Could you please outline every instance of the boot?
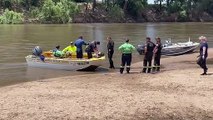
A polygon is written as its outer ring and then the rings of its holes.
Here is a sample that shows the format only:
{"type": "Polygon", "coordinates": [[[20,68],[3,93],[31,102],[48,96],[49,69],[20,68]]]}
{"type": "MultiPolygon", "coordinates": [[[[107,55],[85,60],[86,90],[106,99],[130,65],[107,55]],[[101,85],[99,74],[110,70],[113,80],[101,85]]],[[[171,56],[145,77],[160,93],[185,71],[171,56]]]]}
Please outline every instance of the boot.
{"type": "Polygon", "coordinates": [[[156,71],[156,67],[155,66],[152,68],[152,72],[155,72],[156,71]]]}
{"type": "Polygon", "coordinates": [[[130,73],[130,67],[127,67],[126,69],[127,73],[130,73]]]}
{"type": "Polygon", "coordinates": [[[120,74],[123,74],[124,68],[120,68],[120,74]]]}
{"type": "Polygon", "coordinates": [[[207,73],[203,72],[205,73],[200,74],[203,75],[207,75],[207,73]]]}
{"type": "Polygon", "coordinates": [[[207,68],[205,70],[204,68],[204,72],[200,75],[207,75],[207,72],[208,68],[207,68]]]}

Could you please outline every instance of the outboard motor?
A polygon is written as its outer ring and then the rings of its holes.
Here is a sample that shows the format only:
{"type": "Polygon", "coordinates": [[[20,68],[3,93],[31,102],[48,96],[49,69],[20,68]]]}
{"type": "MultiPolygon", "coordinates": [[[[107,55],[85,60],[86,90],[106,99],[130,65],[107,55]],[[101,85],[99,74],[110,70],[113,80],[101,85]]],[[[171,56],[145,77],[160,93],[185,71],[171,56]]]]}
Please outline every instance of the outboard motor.
{"type": "Polygon", "coordinates": [[[41,56],[42,52],[42,49],[38,46],[37,46],[32,50],[33,54],[33,55],[37,56],[41,56]]]}
{"type": "Polygon", "coordinates": [[[40,58],[40,60],[44,62],[45,58],[42,54],[42,49],[38,46],[37,46],[32,50],[33,54],[34,55],[40,58]]]}

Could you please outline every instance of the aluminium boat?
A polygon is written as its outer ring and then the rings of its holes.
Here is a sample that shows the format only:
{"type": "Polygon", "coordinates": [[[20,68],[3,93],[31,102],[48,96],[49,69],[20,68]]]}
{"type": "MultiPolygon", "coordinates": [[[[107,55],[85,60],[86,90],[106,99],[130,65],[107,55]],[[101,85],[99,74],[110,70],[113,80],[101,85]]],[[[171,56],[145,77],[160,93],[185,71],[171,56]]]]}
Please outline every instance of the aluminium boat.
{"type": "MultiPolygon", "coordinates": [[[[190,38],[189,41],[186,42],[172,43],[170,39],[170,41],[166,41],[166,43],[162,45],[162,48],[161,55],[172,56],[180,55],[188,53],[194,52],[199,45],[199,43],[190,41],[190,38]]],[[[144,54],[144,50],[145,46],[143,45],[138,45],[137,50],[140,55],[143,55],[144,54]]]]}

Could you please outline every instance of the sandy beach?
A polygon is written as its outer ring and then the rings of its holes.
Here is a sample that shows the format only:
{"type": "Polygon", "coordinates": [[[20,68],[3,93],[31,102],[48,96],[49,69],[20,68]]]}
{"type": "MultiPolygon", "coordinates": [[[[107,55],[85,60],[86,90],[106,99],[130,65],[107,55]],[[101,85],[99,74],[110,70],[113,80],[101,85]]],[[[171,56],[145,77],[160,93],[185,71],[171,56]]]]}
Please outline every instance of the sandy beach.
{"type": "Polygon", "coordinates": [[[2,87],[0,89],[0,120],[48,120],[66,120],[70,119],[74,120],[95,119],[119,119],[162,120],[180,119],[207,120],[213,120],[213,49],[209,49],[208,68],[208,75],[201,77],[202,69],[195,63],[198,53],[184,55],[171,57],[162,58],[162,68],[161,72],[154,74],[150,74],[140,73],[142,65],[142,62],[137,63],[132,65],[131,74],[120,74],[118,69],[113,71],[103,73],[72,76],[28,82],[2,87]]]}

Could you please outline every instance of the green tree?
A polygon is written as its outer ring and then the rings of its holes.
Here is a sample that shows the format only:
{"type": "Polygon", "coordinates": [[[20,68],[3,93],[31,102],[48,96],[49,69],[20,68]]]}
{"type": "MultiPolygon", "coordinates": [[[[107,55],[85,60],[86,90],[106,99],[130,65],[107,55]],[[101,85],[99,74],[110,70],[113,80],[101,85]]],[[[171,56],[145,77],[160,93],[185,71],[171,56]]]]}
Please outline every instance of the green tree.
{"type": "Polygon", "coordinates": [[[72,17],[78,12],[79,12],[79,9],[76,3],[72,2],[71,2],[68,0],[61,0],[60,2],[56,2],[56,3],[51,0],[46,0],[43,5],[39,17],[43,22],[47,22],[50,21],[48,22],[59,23],[65,23],[70,22],[72,21],[72,17]]]}
{"type": "Polygon", "coordinates": [[[23,14],[22,13],[18,13],[13,11],[11,11],[7,9],[6,9],[3,14],[3,15],[0,16],[0,24],[18,24],[22,23],[24,19],[23,18],[23,14]]]}
{"type": "Polygon", "coordinates": [[[141,14],[140,14],[147,5],[147,0],[117,0],[116,3],[117,4],[123,8],[126,13],[128,13],[136,18],[142,17],[141,16],[141,14]]]}

